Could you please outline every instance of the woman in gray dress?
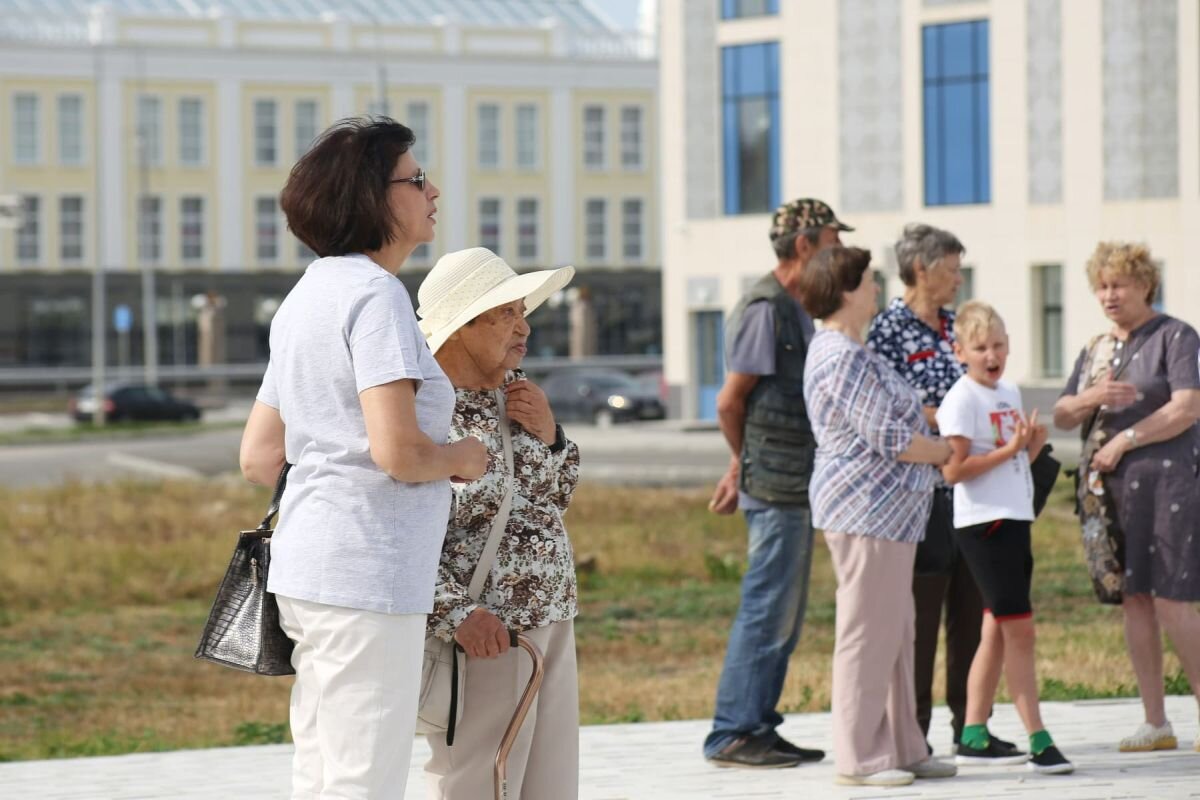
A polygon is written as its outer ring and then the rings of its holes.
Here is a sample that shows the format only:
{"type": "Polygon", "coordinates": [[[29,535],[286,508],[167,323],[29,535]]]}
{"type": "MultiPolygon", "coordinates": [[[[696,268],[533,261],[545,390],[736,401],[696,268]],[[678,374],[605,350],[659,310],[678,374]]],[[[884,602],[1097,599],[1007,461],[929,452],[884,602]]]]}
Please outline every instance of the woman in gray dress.
{"type": "Polygon", "coordinates": [[[1087,266],[1088,281],[1113,327],[1085,347],[1054,410],[1054,425],[1065,430],[1084,425],[1078,497],[1086,551],[1096,592],[1101,601],[1123,605],[1126,641],[1145,711],[1145,722],[1119,745],[1122,752],[1176,748],[1178,742],[1165,715],[1161,627],[1169,636],[1193,690],[1200,700],[1200,615],[1192,604],[1200,599],[1200,425],[1200,338],[1190,325],[1155,310],[1151,305],[1161,278],[1146,246],[1108,242],[1099,244],[1087,266]]]}

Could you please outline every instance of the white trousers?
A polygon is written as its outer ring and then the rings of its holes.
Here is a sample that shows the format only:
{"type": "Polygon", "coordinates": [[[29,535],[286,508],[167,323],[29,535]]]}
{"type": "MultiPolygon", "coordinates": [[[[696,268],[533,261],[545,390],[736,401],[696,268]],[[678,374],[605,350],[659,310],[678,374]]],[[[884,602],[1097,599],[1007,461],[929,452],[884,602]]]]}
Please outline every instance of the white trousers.
{"type": "MultiPolygon", "coordinates": [[[[508,797],[521,800],[573,800],[578,797],[579,736],[578,687],[573,621],[569,619],[524,633],[543,651],[545,670],[542,686],[526,718],[507,761],[508,797]]],[[[446,734],[432,734],[427,737],[432,756],[425,768],[429,800],[489,800],[494,797],[494,762],[498,747],[531,673],[531,659],[523,649],[515,648],[493,659],[467,658],[463,715],[452,746],[446,746],[446,734]]]]}
{"type": "Polygon", "coordinates": [[[277,595],[282,628],[295,644],[292,660],[296,673],[290,704],[290,723],[294,747],[292,800],[404,800],[414,735],[426,620],[425,614],[391,615],[310,602],[277,595]]]}

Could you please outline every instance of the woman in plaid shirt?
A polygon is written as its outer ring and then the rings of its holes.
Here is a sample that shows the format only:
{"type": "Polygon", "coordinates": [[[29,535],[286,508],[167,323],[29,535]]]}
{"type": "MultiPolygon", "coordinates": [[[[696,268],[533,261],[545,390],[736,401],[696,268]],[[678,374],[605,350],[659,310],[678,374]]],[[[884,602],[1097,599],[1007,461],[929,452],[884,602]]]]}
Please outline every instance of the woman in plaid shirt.
{"type": "Polygon", "coordinates": [[[866,348],[862,338],[875,311],[878,288],[869,270],[870,252],[857,248],[832,247],[819,254],[805,269],[800,286],[805,309],[824,324],[809,346],[804,378],[805,400],[818,444],[810,492],[814,527],[823,530],[838,582],[832,707],[838,783],[853,785],[906,785],[916,778],[950,777],[956,767],[930,758],[917,720],[913,676],[914,610],[910,585],[916,544],[924,532],[936,475],[933,465],[943,465],[952,452],[945,442],[930,436],[918,396],[881,358],[866,348]]]}

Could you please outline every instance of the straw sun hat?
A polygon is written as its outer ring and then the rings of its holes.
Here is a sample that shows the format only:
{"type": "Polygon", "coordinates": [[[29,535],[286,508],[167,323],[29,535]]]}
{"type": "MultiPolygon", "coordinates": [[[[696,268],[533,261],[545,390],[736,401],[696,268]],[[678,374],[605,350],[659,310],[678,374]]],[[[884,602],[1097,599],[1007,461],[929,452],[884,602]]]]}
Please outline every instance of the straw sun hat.
{"type": "Polygon", "coordinates": [[[487,248],[477,247],[449,253],[441,257],[418,288],[420,326],[434,354],[455,331],[485,311],[524,298],[527,315],[572,279],[575,270],[572,266],[518,274],[501,258],[487,248]]]}

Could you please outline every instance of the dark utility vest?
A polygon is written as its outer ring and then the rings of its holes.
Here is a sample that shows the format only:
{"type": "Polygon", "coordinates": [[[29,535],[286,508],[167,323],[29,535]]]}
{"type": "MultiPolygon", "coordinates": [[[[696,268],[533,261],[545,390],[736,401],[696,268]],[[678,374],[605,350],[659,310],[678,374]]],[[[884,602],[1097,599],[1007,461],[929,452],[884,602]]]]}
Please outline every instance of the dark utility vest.
{"type": "Polygon", "coordinates": [[[807,413],[803,393],[803,377],[807,347],[796,302],[770,272],[750,288],[733,312],[732,329],[735,335],[746,307],[755,302],[770,302],[773,312],[775,336],[775,374],[760,377],[747,399],[740,472],[740,489],[753,497],[772,504],[806,504],[816,445],[807,413]]]}

